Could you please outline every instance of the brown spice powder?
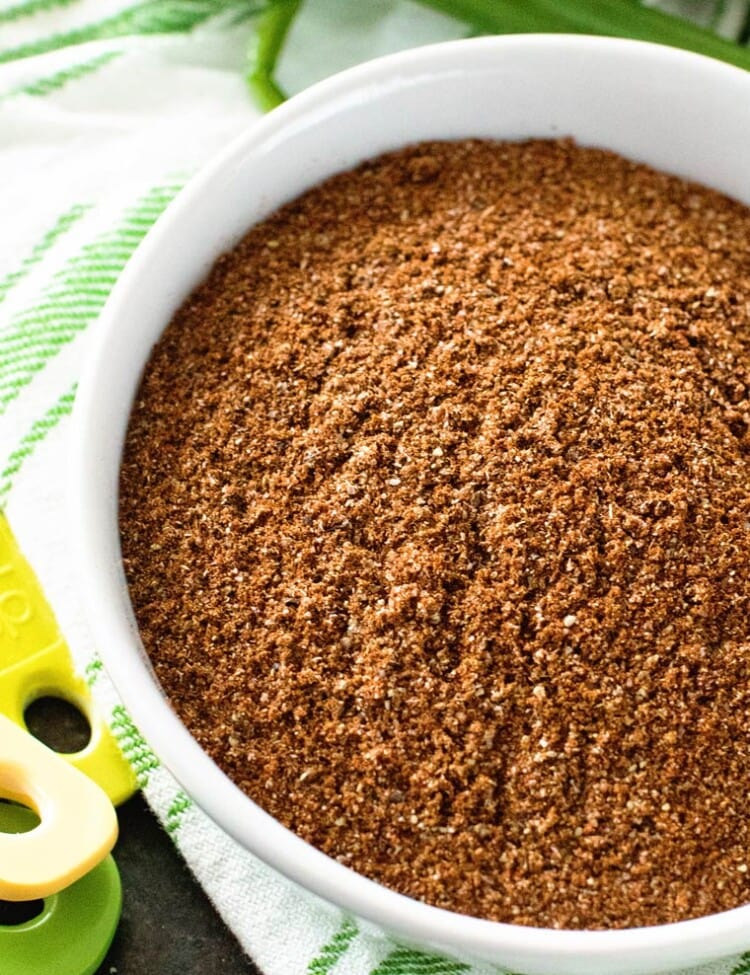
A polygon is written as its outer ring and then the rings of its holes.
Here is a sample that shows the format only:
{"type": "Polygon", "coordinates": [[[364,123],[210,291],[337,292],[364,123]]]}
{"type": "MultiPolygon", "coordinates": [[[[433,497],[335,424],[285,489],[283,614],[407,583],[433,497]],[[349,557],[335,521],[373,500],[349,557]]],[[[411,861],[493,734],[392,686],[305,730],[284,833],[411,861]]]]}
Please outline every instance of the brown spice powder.
{"type": "Polygon", "coordinates": [[[650,925],[732,908],[750,900],[747,790],[750,775],[750,210],[709,190],[569,141],[516,144],[468,141],[424,144],[382,157],[309,192],[247,235],[185,304],[153,353],[134,409],[122,471],[121,523],[126,571],[143,639],[166,691],[197,740],[247,793],[294,831],[342,862],[403,893],[461,912],[517,923],[569,928],[650,925]]]}

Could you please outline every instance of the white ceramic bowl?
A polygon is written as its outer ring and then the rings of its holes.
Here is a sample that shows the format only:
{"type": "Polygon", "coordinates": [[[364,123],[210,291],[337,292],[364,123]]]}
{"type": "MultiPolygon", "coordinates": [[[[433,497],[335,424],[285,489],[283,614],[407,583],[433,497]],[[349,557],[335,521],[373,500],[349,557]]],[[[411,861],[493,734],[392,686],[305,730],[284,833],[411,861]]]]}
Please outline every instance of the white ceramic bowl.
{"type": "Polygon", "coordinates": [[[456,42],[406,52],[355,68],[309,89],[255,125],[189,184],[158,222],[127,267],[98,325],[76,403],[72,491],[72,527],[85,603],[105,664],[142,732],[191,797],[245,847],[307,889],[383,927],[402,941],[501,964],[530,975],[611,975],[665,971],[750,948],[750,906],[701,919],[650,928],[597,932],[553,931],[490,922],[447,912],[398,895],[342,866],[292,834],[240,792],[200,748],[170,708],[154,678],[138,636],[121,567],[117,514],[117,482],[122,442],[139,377],[153,345],[172,314],[213,263],[249,226],[320,180],[363,159],[417,140],[474,136],[510,139],[569,136],[705,183],[750,203],[750,75],[704,58],[653,45],[590,37],[531,35],[456,42]]]}

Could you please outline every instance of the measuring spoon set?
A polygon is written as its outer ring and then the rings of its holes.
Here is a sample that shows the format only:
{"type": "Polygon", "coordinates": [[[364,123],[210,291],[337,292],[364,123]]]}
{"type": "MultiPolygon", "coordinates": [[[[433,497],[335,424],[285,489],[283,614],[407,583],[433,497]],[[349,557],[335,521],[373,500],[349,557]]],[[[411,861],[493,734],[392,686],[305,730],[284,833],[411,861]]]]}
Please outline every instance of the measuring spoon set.
{"type": "Polygon", "coordinates": [[[71,655],[34,574],[22,554],[4,517],[0,514],[0,900],[7,910],[0,910],[0,972],[7,975],[93,975],[105,955],[114,934],[121,912],[121,884],[111,852],[118,832],[114,807],[136,791],[135,777],[92,699],[87,682],[76,674],[71,655]],[[77,708],[86,718],[92,731],[88,745],[73,754],[61,754],[51,750],[28,731],[25,715],[30,704],[42,697],[60,698],[77,708]],[[8,923],[11,908],[17,908],[16,916],[29,917],[19,923],[8,923]]]}

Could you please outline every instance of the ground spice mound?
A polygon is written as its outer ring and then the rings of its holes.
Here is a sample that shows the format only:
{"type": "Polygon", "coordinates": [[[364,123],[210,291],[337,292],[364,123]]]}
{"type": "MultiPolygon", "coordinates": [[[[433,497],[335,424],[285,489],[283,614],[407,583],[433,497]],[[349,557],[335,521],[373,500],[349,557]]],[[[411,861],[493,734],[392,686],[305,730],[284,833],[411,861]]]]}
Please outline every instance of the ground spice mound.
{"type": "Polygon", "coordinates": [[[403,893],[460,912],[524,924],[576,928],[651,925],[733,908],[750,900],[750,432],[750,211],[716,193],[570,141],[512,144],[470,141],[423,144],[379,158],[316,188],[249,233],[183,306],[153,353],[133,412],[122,469],[121,523],[126,571],[143,639],[166,692],[198,741],[250,796],[298,834],[347,865],[403,893]]]}

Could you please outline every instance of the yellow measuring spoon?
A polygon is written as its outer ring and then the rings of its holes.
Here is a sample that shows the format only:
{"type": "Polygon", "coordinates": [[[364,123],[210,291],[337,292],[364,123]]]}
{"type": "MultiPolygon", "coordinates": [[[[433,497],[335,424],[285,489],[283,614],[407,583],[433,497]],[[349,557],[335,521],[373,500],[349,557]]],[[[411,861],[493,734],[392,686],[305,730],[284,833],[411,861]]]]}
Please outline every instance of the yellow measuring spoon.
{"type": "Polygon", "coordinates": [[[92,736],[86,747],[77,753],[65,755],[66,760],[101,786],[116,806],[135,792],[137,787],[134,772],[123,757],[104,719],[98,712],[85,681],[76,674],[70,653],[34,573],[19,548],[4,516],[0,513],[0,711],[25,730],[24,714],[29,704],[40,697],[51,696],[62,698],[79,708],[89,720],[92,736]]]}

